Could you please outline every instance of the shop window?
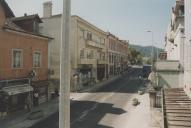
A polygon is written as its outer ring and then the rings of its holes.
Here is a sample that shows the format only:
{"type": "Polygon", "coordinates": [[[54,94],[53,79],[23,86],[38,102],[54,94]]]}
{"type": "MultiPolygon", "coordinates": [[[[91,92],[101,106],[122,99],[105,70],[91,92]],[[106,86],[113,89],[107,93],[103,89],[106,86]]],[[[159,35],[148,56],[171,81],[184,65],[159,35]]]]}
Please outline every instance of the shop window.
{"type": "Polygon", "coordinates": [[[23,58],[22,60],[23,56],[22,54],[23,54],[21,49],[13,49],[12,52],[12,67],[15,68],[21,68],[23,65],[23,58]]]}
{"type": "Polygon", "coordinates": [[[80,33],[79,33],[81,38],[82,38],[86,37],[84,36],[85,30],[81,28],[80,29],[80,33]]]}
{"type": "Polygon", "coordinates": [[[92,33],[91,32],[87,32],[87,38],[88,40],[92,40],[92,33]]]}
{"type": "Polygon", "coordinates": [[[40,67],[41,63],[41,53],[39,52],[34,52],[33,57],[33,67],[40,67]]]}
{"type": "Polygon", "coordinates": [[[85,55],[84,50],[81,50],[80,53],[80,58],[83,59],[85,55]]]}

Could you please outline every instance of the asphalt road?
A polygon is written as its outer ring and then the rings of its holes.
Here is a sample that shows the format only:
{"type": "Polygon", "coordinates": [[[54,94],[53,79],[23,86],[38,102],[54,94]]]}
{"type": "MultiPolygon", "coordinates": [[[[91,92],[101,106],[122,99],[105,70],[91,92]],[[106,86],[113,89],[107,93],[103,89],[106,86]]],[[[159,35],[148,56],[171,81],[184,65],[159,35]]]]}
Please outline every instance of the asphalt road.
{"type": "MultiPolygon", "coordinates": [[[[141,103],[143,106],[139,109],[132,107],[131,103],[133,98],[137,96],[137,91],[141,89],[144,90],[147,88],[144,80],[137,78],[141,73],[141,68],[134,68],[131,73],[127,74],[111,83],[104,86],[100,88],[96,91],[85,93],[79,93],[73,94],[73,100],[71,106],[71,128],[128,128],[134,128],[142,126],[148,128],[146,123],[147,118],[143,119],[148,114],[145,107],[148,106],[141,103]],[[132,116],[134,112],[139,112],[140,114],[138,117],[132,116]],[[138,126],[136,120],[144,123],[138,126]],[[145,110],[141,110],[141,108],[145,109],[145,110]]],[[[58,128],[58,113],[55,114],[43,121],[33,126],[32,128],[58,128]]],[[[139,98],[144,99],[143,96],[139,98]]]]}

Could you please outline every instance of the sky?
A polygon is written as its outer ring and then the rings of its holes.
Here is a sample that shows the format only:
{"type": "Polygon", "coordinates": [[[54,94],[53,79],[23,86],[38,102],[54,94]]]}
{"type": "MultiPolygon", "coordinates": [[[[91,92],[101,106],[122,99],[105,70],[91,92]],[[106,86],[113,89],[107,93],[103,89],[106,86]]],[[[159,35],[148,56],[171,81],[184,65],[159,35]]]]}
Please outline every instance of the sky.
{"type": "MultiPolygon", "coordinates": [[[[91,23],[96,26],[107,32],[108,31],[119,37],[121,39],[125,40],[129,40],[131,44],[136,44],[140,45],[147,46],[152,44],[152,34],[146,31],[152,31],[154,35],[154,46],[161,47],[159,48],[164,48],[165,40],[164,42],[164,37],[167,30],[168,25],[170,22],[172,6],[175,4],[175,0],[72,0],[71,11],[73,15],[77,15],[83,18],[91,23]]],[[[25,13],[30,14],[34,14],[38,13],[42,17],[43,11],[43,2],[50,1],[48,0],[6,0],[16,16],[23,16],[25,13]]],[[[52,0],[53,6],[53,15],[62,13],[62,0],[52,0]]]]}

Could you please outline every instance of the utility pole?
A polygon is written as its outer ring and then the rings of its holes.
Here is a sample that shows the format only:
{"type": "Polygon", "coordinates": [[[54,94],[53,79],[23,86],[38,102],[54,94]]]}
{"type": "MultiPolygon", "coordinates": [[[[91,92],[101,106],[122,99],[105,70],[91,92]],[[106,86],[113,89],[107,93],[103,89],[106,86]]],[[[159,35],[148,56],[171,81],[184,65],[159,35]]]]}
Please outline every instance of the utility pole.
{"type": "Polygon", "coordinates": [[[61,29],[61,40],[60,59],[60,90],[59,109],[59,128],[70,128],[70,46],[70,27],[71,9],[71,1],[69,0],[63,0],[63,9],[61,29]]]}

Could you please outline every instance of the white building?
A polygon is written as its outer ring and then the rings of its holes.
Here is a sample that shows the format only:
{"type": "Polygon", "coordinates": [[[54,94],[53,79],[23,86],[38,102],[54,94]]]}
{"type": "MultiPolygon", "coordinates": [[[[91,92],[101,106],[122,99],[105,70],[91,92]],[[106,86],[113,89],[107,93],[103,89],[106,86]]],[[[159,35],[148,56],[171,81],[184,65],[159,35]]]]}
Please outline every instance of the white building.
{"type": "Polygon", "coordinates": [[[166,41],[165,46],[165,50],[167,53],[167,60],[178,60],[182,66],[183,67],[184,46],[184,14],[184,1],[182,0],[176,0],[176,4],[175,5],[172,9],[172,14],[170,24],[169,24],[165,40],[166,41]]]}
{"type": "Polygon", "coordinates": [[[187,94],[191,97],[191,1],[189,0],[185,0],[185,38],[186,36],[185,41],[185,49],[184,54],[185,52],[184,57],[185,61],[184,62],[184,88],[187,94]]]}
{"type": "Polygon", "coordinates": [[[167,54],[167,60],[162,60],[157,62],[156,65],[156,69],[158,74],[158,78],[159,82],[158,83],[160,86],[172,88],[183,87],[184,83],[184,50],[185,43],[184,45],[185,40],[184,31],[184,0],[176,0],[175,6],[172,9],[172,14],[170,23],[168,27],[167,33],[165,39],[166,43],[165,44],[165,51],[167,54]]]}

